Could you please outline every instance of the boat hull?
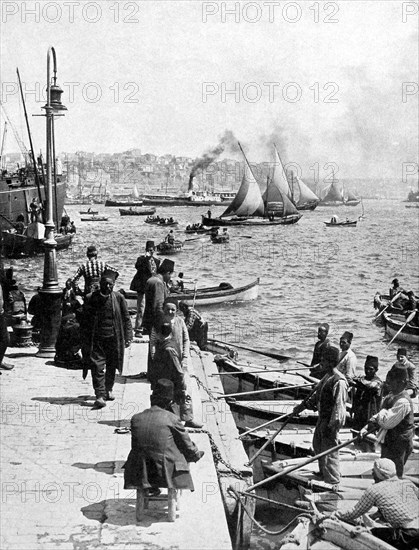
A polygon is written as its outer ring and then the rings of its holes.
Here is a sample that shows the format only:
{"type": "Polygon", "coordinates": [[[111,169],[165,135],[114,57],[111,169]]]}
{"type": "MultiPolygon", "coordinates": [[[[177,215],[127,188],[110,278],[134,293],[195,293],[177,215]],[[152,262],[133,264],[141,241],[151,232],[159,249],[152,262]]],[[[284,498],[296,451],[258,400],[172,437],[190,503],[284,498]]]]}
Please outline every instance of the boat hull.
{"type": "Polygon", "coordinates": [[[119,212],[121,216],[135,216],[154,215],[156,211],[155,207],[150,208],[146,207],[142,207],[135,210],[119,208],[119,212]]]}
{"type": "MultiPolygon", "coordinates": [[[[253,300],[257,298],[259,287],[259,278],[251,283],[242,287],[230,288],[224,290],[217,287],[213,287],[206,289],[198,289],[195,296],[194,290],[183,293],[174,293],[170,295],[180,301],[184,301],[189,305],[195,304],[198,309],[202,306],[208,306],[228,302],[253,300]]],[[[130,311],[136,311],[137,303],[137,293],[132,291],[121,291],[127,300],[130,311]]]]}
{"type": "Polygon", "coordinates": [[[162,255],[173,255],[177,254],[182,251],[182,243],[178,242],[175,242],[175,244],[169,244],[165,242],[164,242],[157,244],[157,254],[162,255]]]}
{"type": "Polygon", "coordinates": [[[302,204],[296,204],[296,206],[297,210],[302,211],[315,210],[317,207],[319,203],[319,201],[312,201],[314,202],[310,202],[302,204]]]}
{"type": "Polygon", "coordinates": [[[351,221],[349,222],[338,222],[334,223],[330,222],[325,222],[323,223],[327,226],[325,227],[356,227],[357,225],[357,221],[351,221]]]}
{"type": "Polygon", "coordinates": [[[81,217],[81,221],[84,222],[101,222],[108,221],[108,217],[102,216],[87,216],[89,217],[84,216],[86,217],[81,217]]]}
{"type": "MultiPolygon", "coordinates": [[[[45,250],[44,243],[45,239],[38,239],[15,233],[10,233],[6,231],[1,231],[1,249],[4,256],[8,258],[17,258],[33,256],[39,254],[44,254],[45,250]]],[[[71,245],[74,234],[68,234],[66,235],[56,235],[55,237],[57,244],[56,250],[61,250],[66,249],[71,245]]]]}
{"type": "MultiPolygon", "coordinates": [[[[39,197],[38,192],[38,188],[34,185],[16,187],[7,185],[8,178],[7,176],[0,179],[0,230],[9,230],[11,225],[7,220],[14,223],[18,215],[23,214],[25,226],[30,223],[29,214],[29,206],[34,197],[39,197]]],[[[63,178],[62,180],[57,181],[56,191],[57,207],[57,223],[60,223],[64,206],[66,187],[66,183],[63,178]]],[[[46,200],[45,188],[41,184],[40,191],[42,201],[46,200]]],[[[53,211],[54,219],[56,218],[55,205],[55,193],[53,193],[54,199],[53,211]]]]}
{"type": "MultiPolygon", "coordinates": [[[[385,324],[385,329],[387,334],[392,338],[394,337],[403,326],[406,320],[403,315],[391,314],[387,314],[386,311],[383,315],[385,324]]],[[[419,327],[408,324],[401,331],[398,335],[395,340],[409,343],[414,344],[419,344],[419,327]]]]}
{"type": "Polygon", "coordinates": [[[276,218],[272,221],[267,218],[253,218],[249,217],[245,218],[233,218],[229,219],[225,218],[209,218],[205,216],[202,216],[202,224],[208,226],[258,226],[289,225],[297,223],[302,216],[301,214],[295,214],[281,218],[276,218]]]}
{"type": "Polygon", "coordinates": [[[143,206],[143,200],[142,200],[121,201],[108,199],[105,202],[105,207],[132,207],[136,206],[140,207],[143,206]]]}

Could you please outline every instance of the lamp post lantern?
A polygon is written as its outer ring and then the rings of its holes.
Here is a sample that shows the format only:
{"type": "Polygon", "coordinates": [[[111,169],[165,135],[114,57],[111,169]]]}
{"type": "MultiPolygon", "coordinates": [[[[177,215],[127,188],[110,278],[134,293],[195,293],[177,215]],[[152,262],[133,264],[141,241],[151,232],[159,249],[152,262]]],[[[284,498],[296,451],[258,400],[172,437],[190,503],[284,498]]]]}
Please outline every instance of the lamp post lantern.
{"type": "Polygon", "coordinates": [[[61,290],[58,283],[58,278],[56,252],[57,243],[54,235],[55,225],[53,217],[53,201],[52,166],[55,161],[53,153],[55,149],[54,142],[54,118],[56,111],[67,110],[62,104],[60,99],[62,91],[56,83],[57,64],[55,51],[53,47],[49,47],[47,55],[47,102],[44,107],[46,120],[46,180],[44,184],[45,188],[46,208],[45,237],[44,246],[45,250],[44,261],[43,284],[40,294],[42,302],[42,322],[40,336],[40,345],[37,356],[48,358],[55,356],[55,346],[61,322],[61,290]],[[50,73],[51,55],[53,59],[53,72],[52,83],[50,73]]]}

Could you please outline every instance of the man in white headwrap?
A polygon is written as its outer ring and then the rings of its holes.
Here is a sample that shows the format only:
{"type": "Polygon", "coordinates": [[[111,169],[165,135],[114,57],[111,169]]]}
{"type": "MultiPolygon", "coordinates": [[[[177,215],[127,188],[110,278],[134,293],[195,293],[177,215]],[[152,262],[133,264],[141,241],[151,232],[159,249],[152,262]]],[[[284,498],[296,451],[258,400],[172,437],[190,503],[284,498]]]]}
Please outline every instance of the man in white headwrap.
{"type": "Polygon", "coordinates": [[[352,521],[366,513],[374,506],[378,508],[378,512],[386,523],[386,527],[376,527],[371,531],[377,537],[400,549],[414,548],[419,539],[419,511],[418,488],[410,479],[398,479],[396,472],[396,467],[393,461],[387,458],[382,458],[375,460],[372,473],[375,483],[367,489],[353,509],[345,513],[338,512],[334,515],[339,519],[346,521],[352,521]]]}

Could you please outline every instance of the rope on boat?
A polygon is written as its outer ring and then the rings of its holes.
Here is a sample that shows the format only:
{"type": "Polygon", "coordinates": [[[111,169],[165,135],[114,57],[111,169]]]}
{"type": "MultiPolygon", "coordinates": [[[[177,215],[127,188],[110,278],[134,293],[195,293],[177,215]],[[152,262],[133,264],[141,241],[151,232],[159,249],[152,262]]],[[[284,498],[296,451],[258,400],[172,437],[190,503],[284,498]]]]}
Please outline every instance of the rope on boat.
{"type": "MultiPolygon", "coordinates": [[[[266,534],[276,536],[280,535],[286,531],[290,528],[292,524],[299,520],[299,518],[306,517],[310,519],[312,518],[309,514],[305,513],[300,514],[292,520],[284,527],[278,531],[272,531],[267,529],[260,524],[252,514],[249,510],[238,492],[231,486],[228,490],[238,502],[241,506],[250,519],[260,530],[266,534]]],[[[254,496],[252,495],[246,495],[249,496],[254,496]]],[[[302,509],[296,508],[298,510],[302,509]]]]}
{"type": "Polygon", "coordinates": [[[211,400],[212,401],[217,403],[218,401],[218,396],[215,396],[205,385],[198,376],[194,374],[190,374],[190,378],[194,378],[196,381],[199,387],[201,388],[207,393],[211,400]]]}

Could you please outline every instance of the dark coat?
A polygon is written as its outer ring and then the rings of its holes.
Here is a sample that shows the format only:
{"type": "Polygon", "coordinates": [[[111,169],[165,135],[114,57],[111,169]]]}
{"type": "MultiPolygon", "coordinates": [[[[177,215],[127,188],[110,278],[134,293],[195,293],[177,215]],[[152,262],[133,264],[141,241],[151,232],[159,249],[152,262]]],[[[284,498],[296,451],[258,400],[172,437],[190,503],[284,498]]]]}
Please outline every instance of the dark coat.
{"type": "Polygon", "coordinates": [[[141,413],[134,415],[131,420],[131,434],[132,438],[131,449],[126,463],[124,467],[125,489],[130,489],[138,487],[148,488],[152,486],[194,490],[193,482],[189,470],[188,462],[196,462],[199,458],[198,451],[177,415],[155,405],[141,413]]]}
{"type": "MultiPolygon", "coordinates": [[[[100,291],[98,290],[92,293],[87,295],[85,299],[80,326],[82,337],[82,349],[83,359],[88,369],[89,364],[89,360],[92,350],[94,339],[97,333],[99,312],[101,308],[100,301],[100,291]]],[[[113,317],[117,345],[118,361],[118,370],[122,373],[125,347],[125,341],[132,341],[133,335],[131,322],[126,300],[119,292],[111,292],[110,297],[112,301],[113,317]]],[[[87,377],[87,369],[84,369],[83,377],[87,377]]]]}
{"type": "MultiPolygon", "coordinates": [[[[131,280],[130,290],[138,292],[143,293],[145,292],[146,284],[148,280],[152,275],[150,268],[149,261],[149,256],[144,255],[139,257],[138,257],[136,262],[135,267],[137,271],[132,281],[131,280]]],[[[153,259],[156,265],[156,271],[160,264],[160,260],[153,256],[153,259]]]]}
{"type": "Polygon", "coordinates": [[[163,304],[169,293],[167,286],[164,282],[162,274],[158,274],[153,276],[147,281],[145,289],[145,309],[142,323],[144,328],[150,332],[153,326],[158,328],[163,318],[163,304]]]}

